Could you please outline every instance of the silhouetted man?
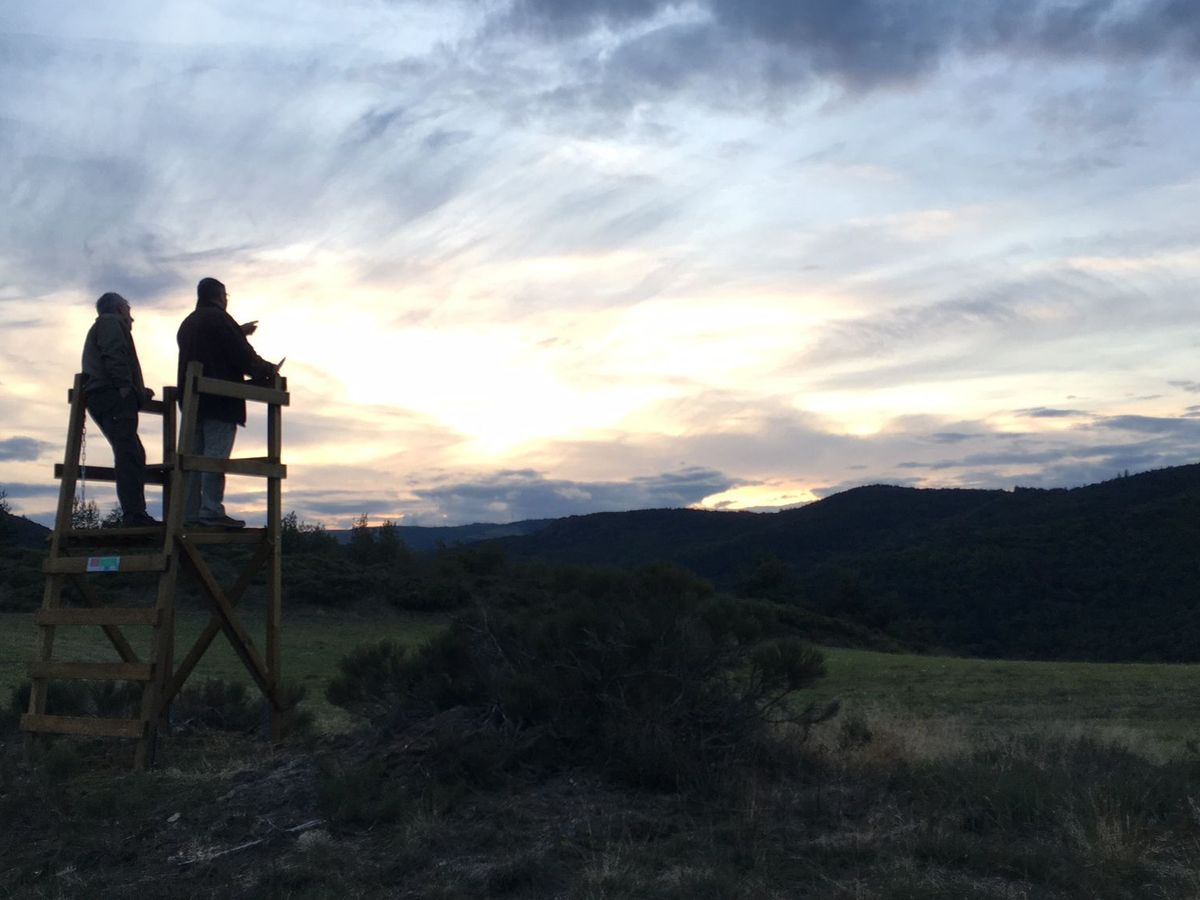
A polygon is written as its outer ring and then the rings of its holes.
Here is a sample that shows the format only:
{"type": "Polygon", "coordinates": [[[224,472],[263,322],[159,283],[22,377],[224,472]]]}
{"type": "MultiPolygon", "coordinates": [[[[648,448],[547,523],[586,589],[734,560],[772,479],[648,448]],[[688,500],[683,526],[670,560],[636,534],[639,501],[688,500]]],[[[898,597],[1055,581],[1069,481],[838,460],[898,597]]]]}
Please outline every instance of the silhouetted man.
{"type": "MultiPolygon", "coordinates": [[[[201,362],[205,377],[242,382],[245,375],[264,380],[274,374],[276,367],[256,354],[246,338],[256,330],[256,323],[238,324],[226,311],[228,298],[224,284],[213,278],[204,278],[198,283],[196,308],[181,324],[177,336],[179,350],[178,381],[181,403],[187,365],[192,362],[201,362]]],[[[246,423],[246,407],[243,399],[201,394],[192,454],[226,460],[230,456],[238,427],[246,423]]],[[[245,523],[226,514],[223,502],[225,477],[223,473],[202,472],[189,474],[185,518],[188,523],[240,529],[245,523]]]]}
{"type": "Polygon", "coordinates": [[[102,295],[96,302],[97,316],[86,337],[82,355],[86,409],[112,447],[117,493],[122,512],[122,525],[127,527],[150,526],[161,524],[147,514],[145,495],[145,450],[137,434],[139,410],[155,393],[146,388],[132,335],[132,317],[130,305],[120,294],[110,292],[102,295]]]}

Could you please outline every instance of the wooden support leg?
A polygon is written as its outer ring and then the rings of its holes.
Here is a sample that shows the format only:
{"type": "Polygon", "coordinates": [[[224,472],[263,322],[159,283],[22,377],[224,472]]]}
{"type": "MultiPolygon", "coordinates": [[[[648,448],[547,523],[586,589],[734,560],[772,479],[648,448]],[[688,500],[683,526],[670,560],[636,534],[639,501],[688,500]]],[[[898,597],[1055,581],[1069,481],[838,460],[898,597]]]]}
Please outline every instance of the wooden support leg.
{"type": "Polygon", "coordinates": [[[221,621],[221,626],[232,647],[243,663],[267,700],[277,709],[281,708],[280,698],[274,690],[265,664],[252,639],[241,623],[223,590],[216,581],[203,558],[187,538],[181,535],[177,540],[189,564],[196,573],[206,594],[214,607],[214,611],[221,621]]]}
{"type": "MultiPolygon", "coordinates": [[[[161,702],[165,705],[173,701],[215,638],[222,630],[222,621],[218,615],[213,614],[205,628],[181,663],[177,671],[170,677],[165,693],[161,702]]],[[[268,557],[270,547],[265,543],[260,543],[255,553],[247,564],[236,583],[226,594],[231,607],[236,605],[268,557]]]]}
{"type": "MultiPolygon", "coordinates": [[[[28,710],[29,715],[45,716],[47,710],[48,692],[49,684],[46,678],[32,678],[28,710]]],[[[39,625],[34,651],[35,660],[45,663],[52,659],[55,635],[55,625],[39,625]]],[[[60,607],[66,578],[60,575],[49,575],[46,579],[43,598],[43,609],[56,609],[60,607]]],[[[25,754],[27,759],[31,758],[38,744],[39,736],[30,732],[25,739],[25,754]]]]}

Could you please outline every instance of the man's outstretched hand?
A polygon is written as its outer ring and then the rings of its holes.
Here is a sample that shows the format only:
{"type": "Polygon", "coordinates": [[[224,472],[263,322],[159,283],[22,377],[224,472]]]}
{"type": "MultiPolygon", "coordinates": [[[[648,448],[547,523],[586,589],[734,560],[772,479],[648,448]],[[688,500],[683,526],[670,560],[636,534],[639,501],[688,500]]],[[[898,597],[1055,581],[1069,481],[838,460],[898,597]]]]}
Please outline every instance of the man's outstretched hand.
{"type": "Polygon", "coordinates": [[[240,325],[242,331],[245,336],[250,336],[256,332],[258,325],[258,320],[249,321],[240,325]]]}

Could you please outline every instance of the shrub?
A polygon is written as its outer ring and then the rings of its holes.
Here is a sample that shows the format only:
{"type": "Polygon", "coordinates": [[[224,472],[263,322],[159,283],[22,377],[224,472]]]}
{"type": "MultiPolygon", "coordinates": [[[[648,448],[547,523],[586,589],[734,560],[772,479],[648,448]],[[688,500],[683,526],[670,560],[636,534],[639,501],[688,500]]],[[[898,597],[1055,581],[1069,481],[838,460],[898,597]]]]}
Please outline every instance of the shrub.
{"type": "Polygon", "coordinates": [[[399,705],[407,676],[405,672],[405,649],[393,641],[383,640],[376,643],[361,645],[338,661],[338,673],[330,681],[326,690],[326,697],[329,702],[358,715],[373,719],[386,716],[399,705]]]}
{"type": "Polygon", "coordinates": [[[401,786],[394,780],[389,778],[382,763],[375,761],[338,771],[329,769],[320,773],[317,785],[318,809],[326,820],[336,825],[354,825],[371,826],[398,821],[406,809],[406,798],[401,786]]]}
{"type": "MultiPolygon", "coordinates": [[[[268,717],[267,701],[255,690],[242,683],[207,677],[203,682],[185,687],[172,703],[172,721],[178,726],[187,726],[243,734],[251,734],[267,725],[268,717]]],[[[311,731],[314,720],[311,711],[299,709],[299,705],[307,692],[302,685],[284,682],[281,692],[283,696],[283,737],[303,735],[311,731]]]]}
{"type": "Polygon", "coordinates": [[[201,682],[184,687],[172,704],[172,721],[179,726],[195,726],[216,730],[251,734],[262,724],[262,712],[260,707],[249,694],[245,684],[213,678],[207,678],[201,682]]]}
{"type": "MultiPolygon", "coordinates": [[[[64,716],[91,716],[111,718],[124,718],[135,717],[139,714],[142,692],[142,685],[132,682],[49,681],[47,697],[47,710],[49,714],[64,716]]],[[[31,682],[25,681],[14,688],[10,700],[10,712],[17,716],[27,711],[32,687],[31,682]]]]}
{"type": "Polygon", "coordinates": [[[460,577],[442,575],[424,579],[412,578],[396,581],[389,587],[387,597],[392,606],[405,610],[426,612],[460,610],[471,601],[472,594],[469,585],[460,577]]]}
{"type": "Polygon", "coordinates": [[[773,607],[716,597],[710,585],[675,567],[653,565],[632,575],[607,574],[597,582],[569,578],[570,593],[550,602],[507,610],[479,608],[456,619],[449,629],[411,658],[389,641],[360,648],[339,663],[340,672],[327,691],[329,701],[380,722],[403,724],[460,706],[480,709],[496,730],[522,743],[525,762],[548,767],[592,765],[638,785],[671,786],[702,781],[715,769],[746,758],[774,721],[816,721],[812,709],[796,714],[790,706],[791,695],[824,674],[820,652],[792,638],[765,638],[774,631],[773,607]]]}

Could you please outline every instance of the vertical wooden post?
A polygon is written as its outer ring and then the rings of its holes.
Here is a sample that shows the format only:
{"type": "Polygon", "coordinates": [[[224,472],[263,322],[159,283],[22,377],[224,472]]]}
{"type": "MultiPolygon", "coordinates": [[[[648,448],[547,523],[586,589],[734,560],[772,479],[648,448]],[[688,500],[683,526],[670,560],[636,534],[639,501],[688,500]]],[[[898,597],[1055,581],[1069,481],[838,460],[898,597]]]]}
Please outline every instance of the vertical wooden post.
{"type": "Polygon", "coordinates": [[[186,477],[176,462],[180,449],[175,440],[176,417],[175,412],[176,391],[183,391],[183,430],[179,442],[184,452],[192,444],[198,399],[195,390],[195,379],[199,374],[201,365],[193,363],[187,370],[184,384],[164,391],[163,462],[172,466],[169,473],[164,472],[163,503],[164,536],[162,548],[166,567],[160,577],[156,602],[160,617],[153,636],[155,667],[152,680],[146,684],[143,694],[141,717],[147,724],[145,736],[138,743],[133,764],[139,770],[153,764],[160,721],[168,715],[167,690],[173,675],[173,653],[175,630],[175,598],[181,554],[174,541],[182,526],[187,494],[186,477]]]}
{"type": "MultiPolygon", "coordinates": [[[[282,740],[283,712],[280,707],[283,702],[281,660],[282,598],[282,479],[271,476],[268,480],[267,542],[270,547],[268,579],[268,601],[266,631],[266,662],[272,689],[271,720],[271,739],[275,742],[282,740]]],[[[271,402],[268,406],[267,453],[270,463],[280,464],[282,460],[282,406],[271,402]]],[[[286,392],[286,379],[276,374],[273,387],[286,392]]]]}
{"type": "MultiPolygon", "coordinates": [[[[81,451],[85,412],[84,375],[78,372],[74,379],[72,391],[69,395],[70,407],[68,430],[64,459],[64,466],[56,512],[55,526],[50,538],[49,559],[57,559],[61,554],[63,531],[72,528],[72,515],[81,451]]],[[[60,607],[66,579],[63,575],[51,575],[46,578],[42,609],[54,609],[60,607]]],[[[32,715],[45,715],[48,695],[48,680],[36,678],[32,680],[28,712],[32,715]]],[[[55,633],[55,625],[38,625],[39,632],[35,648],[35,660],[48,661],[52,658],[55,633]]],[[[26,740],[26,753],[30,752],[36,739],[31,733],[26,740]]]]}
{"type": "Polygon", "coordinates": [[[163,404],[162,423],[163,457],[162,517],[164,522],[167,520],[172,490],[172,483],[171,473],[174,466],[177,449],[176,443],[178,430],[177,402],[181,388],[172,387],[164,387],[162,400],[163,404]]]}

